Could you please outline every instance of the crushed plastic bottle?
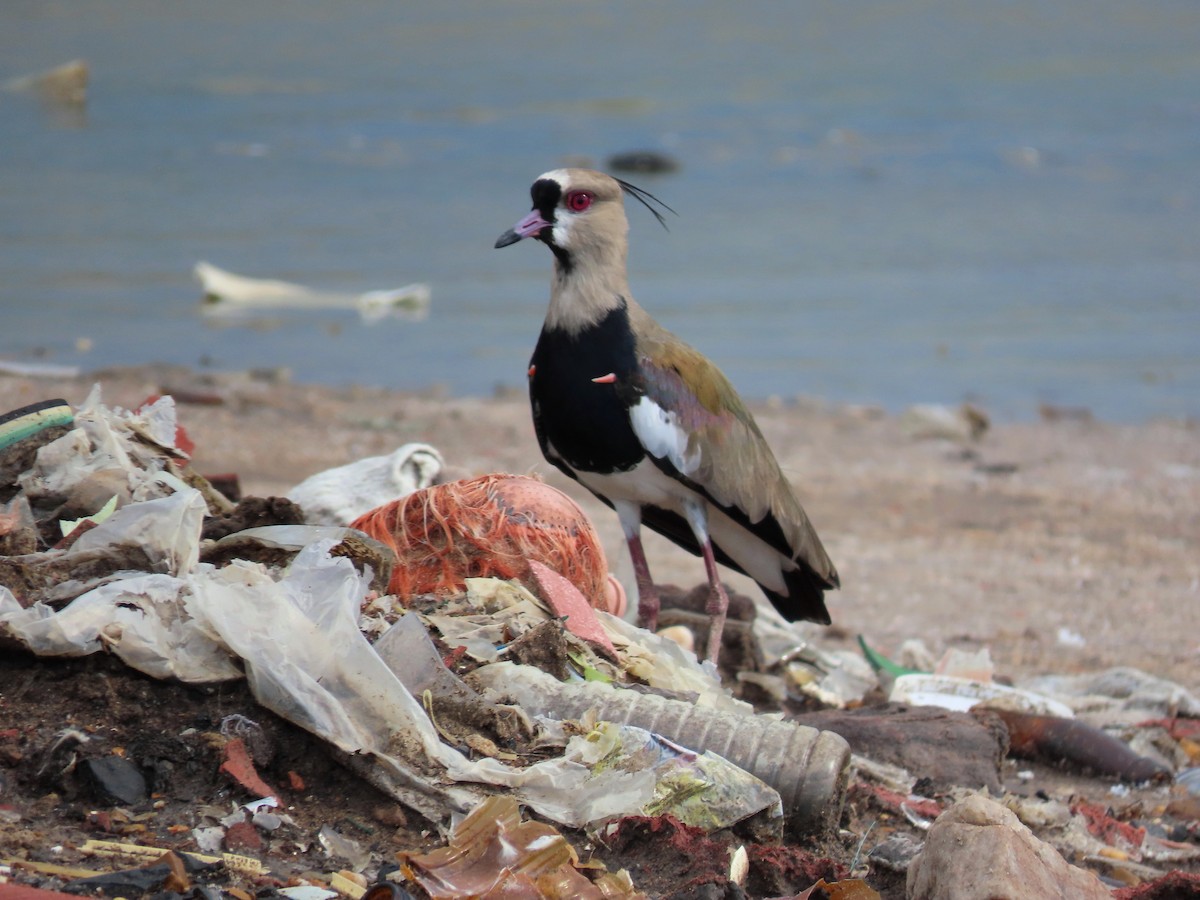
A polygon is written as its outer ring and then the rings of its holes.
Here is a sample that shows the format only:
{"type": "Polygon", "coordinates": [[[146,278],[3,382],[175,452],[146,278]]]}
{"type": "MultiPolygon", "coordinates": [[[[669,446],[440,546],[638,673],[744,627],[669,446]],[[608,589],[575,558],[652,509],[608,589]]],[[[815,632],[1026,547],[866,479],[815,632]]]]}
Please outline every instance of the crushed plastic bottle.
{"type": "Polygon", "coordinates": [[[847,784],[850,753],[848,743],[839,735],[775,719],[718,711],[667,698],[592,682],[567,685],[536,669],[504,662],[481,667],[472,677],[496,693],[511,698],[529,713],[560,718],[577,718],[594,709],[599,719],[640,727],[694,750],[712,752],[755,775],[780,793],[790,832],[795,836],[826,832],[837,826],[847,784]]]}

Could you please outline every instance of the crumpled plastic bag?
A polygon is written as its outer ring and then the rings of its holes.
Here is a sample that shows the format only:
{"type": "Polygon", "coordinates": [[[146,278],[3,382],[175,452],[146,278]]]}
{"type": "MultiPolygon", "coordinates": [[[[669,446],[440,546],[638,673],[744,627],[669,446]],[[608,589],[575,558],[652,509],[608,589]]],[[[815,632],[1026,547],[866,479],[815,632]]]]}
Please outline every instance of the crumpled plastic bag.
{"type": "MultiPolygon", "coordinates": [[[[134,668],[156,677],[174,677],[187,682],[199,683],[240,677],[241,670],[228,653],[185,613],[191,574],[196,568],[205,503],[200,494],[173,477],[161,472],[147,482],[175,492],[168,495],[127,505],[84,534],[63,555],[63,559],[97,553],[120,553],[121,545],[135,545],[160,573],[128,571],[109,576],[105,583],[81,594],[59,612],[40,600],[24,609],[8,588],[0,588],[0,632],[15,638],[39,656],[82,656],[107,648],[134,668]]],[[[208,577],[206,571],[194,577],[208,577]]]]}
{"type": "Polygon", "coordinates": [[[198,564],[200,536],[207,507],[202,495],[168,473],[158,473],[138,487],[154,495],[170,490],[174,493],[128,504],[118,509],[100,524],[81,534],[67,553],[80,552],[131,543],[142,548],[152,565],[161,566],[166,573],[179,575],[191,571],[198,564]]]}
{"type": "Polygon", "coordinates": [[[289,490],[286,496],[303,509],[307,524],[348,525],[360,516],[383,504],[433,485],[445,462],[436,447],[422,443],[407,443],[388,455],[365,458],[345,465],[316,473],[289,490]]]}
{"type": "Polygon", "coordinates": [[[230,654],[185,614],[188,581],[167,575],[147,574],[108,583],[83,595],[59,612],[40,602],[24,610],[8,590],[0,586],[0,632],[7,632],[39,656],[84,656],[106,648],[132,667],[156,678],[175,678],[192,684],[241,678],[241,668],[230,654]]]}
{"type": "Polygon", "coordinates": [[[1020,687],[1054,697],[1073,709],[1076,716],[1096,725],[1134,724],[1149,719],[1170,716],[1200,717],[1200,699],[1181,685],[1131,667],[1116,667],[1098,672],[1069,675],[1045,675],[1022,680],[1020,687]]]}
{"type": "Polygon", "coordinates": [[[39,449],[34,464],[18,478],[18,483],[32,504],[39,499],[66,496],[88,481],[97,479],[116,488],[120,503],[168,494],[171,488],[157,479],[174,450],[177,427],[174,399],[165,395],[137,412],[108,408],[101,402],[101,387],[97,384],[74,414],[75,428],[39,449]]]}

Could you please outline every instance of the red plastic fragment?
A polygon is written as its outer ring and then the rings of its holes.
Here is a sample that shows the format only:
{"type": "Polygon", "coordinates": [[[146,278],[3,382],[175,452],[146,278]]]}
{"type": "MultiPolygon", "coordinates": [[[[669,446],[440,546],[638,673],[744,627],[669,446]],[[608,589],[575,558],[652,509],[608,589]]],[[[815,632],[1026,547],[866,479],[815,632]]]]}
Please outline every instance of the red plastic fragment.
{"type": "Polygon", "coordinates": [[[1109,814],[1108,810],[1101,805],[1078,801],[1071,808],[1073,813],[1084,817],[1089,832],[1093,835],[1111,846],[1124,846],[1136,848],[1141,847],[1146,835],[1146,828],[1134,826],[1118,820],[1109,814]]]}
{"type": "Polygon", "coordinates": [[[572,582],[537,560],[529,559],[529,567],[538,585],[540,597],[546,601],[557,617],[565,617],[565,627],[578,637],[596,646],[615,658],[616,651],[609,637],[584,596],[572,582]]]}
{"type": "Polygon", "coordinates": [[[854,794],[867,794],[876,800],[881,807],[897,814],[903,814],[902,806],[924,818],[935,819],[944,810],[936,800],[910,795],[905,795],[878,785],[858,781],[851,787],[854,794]]]}
{"type": "Polygon", "coordinates": [[[225,772],[247,790],[260,797],[278,796],[277,792],[263,781],[257,772],[242,739],[234,738],[225,745],[224,752],[225,758],[220,767],[220,771],[225,772]]]}
{"type": "Polygon", "coordinates": [[[466,653],[467,648],[464,645],[453,649],[443,657],[442,661],[446,668],[452,670],[461,662],[466,653]]]}

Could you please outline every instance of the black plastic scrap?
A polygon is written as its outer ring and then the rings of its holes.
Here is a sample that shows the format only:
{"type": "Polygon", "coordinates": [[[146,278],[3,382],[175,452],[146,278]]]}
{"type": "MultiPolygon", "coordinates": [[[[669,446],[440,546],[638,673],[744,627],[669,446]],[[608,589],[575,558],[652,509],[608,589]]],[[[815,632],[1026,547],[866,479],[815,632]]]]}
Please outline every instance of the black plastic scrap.
{"type": "Polygon", "coordinates": [[[128,805],[136,804],[146,799],[147,787],[145,779],[139,767],[128,759],[118,756],[108,756],[83,761],[80,767],[84,776],[91,784],[101,799],[109,800],[128,805]]]}

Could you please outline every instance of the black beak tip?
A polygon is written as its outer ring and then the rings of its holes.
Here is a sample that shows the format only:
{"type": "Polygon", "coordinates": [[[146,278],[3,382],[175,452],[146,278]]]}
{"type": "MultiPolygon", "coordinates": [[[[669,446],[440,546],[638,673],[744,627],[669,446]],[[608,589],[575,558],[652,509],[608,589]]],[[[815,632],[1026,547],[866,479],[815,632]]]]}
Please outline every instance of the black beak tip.
{"type": "Polygon", "coordinates": [[[498,237],[494,245],[494,249],[498,249],[509,246],[520,241],[523,238],[514,229],[510,228],[498,237]]]}

